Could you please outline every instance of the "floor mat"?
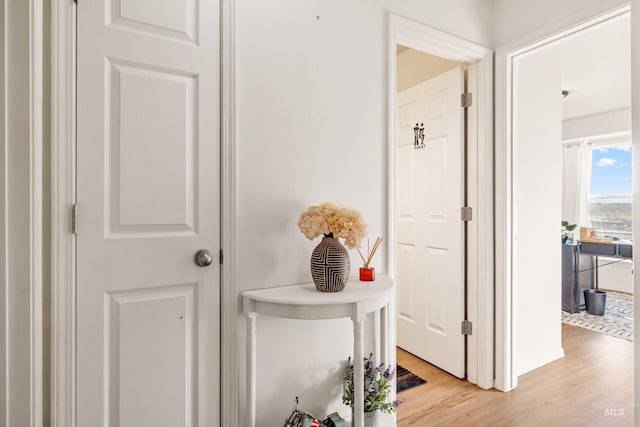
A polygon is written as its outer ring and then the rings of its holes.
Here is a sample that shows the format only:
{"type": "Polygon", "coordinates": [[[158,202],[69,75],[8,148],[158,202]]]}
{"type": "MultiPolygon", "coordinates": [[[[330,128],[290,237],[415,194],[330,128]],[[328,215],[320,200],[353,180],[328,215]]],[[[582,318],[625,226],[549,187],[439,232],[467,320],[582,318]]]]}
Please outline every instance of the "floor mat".
{"type": "Polygon", "coordinates": [[[426,383],[427,381],[419,377],[400,365],[397,365],[396,373],[397,383],[397,391],[398,393],[409,389],[426,383]]]}
{"type": "Polygon", "coordinates": [[[585,311],[572,314],[562,311],[562,322],[571,325],[580,327],[630,341],[634,341],[633,324],[633,295],[612,291],[606,291],[605,316],[590,315],[585,311]]]}

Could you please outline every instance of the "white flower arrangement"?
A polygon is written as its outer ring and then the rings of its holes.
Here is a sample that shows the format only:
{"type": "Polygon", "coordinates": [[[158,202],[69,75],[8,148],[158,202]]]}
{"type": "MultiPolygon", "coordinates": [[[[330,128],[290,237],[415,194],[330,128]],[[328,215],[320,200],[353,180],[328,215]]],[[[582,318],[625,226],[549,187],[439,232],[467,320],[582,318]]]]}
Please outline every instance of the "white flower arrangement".
{"type": "Polygon", "coordinates": [[[366,226],[360,213],[350,208],[345,208],[329,203],[323,203],[318,206],[311,206],[302,212],[298,221],[298,226],[301,232],[310,240],[322,235],[329,237],[344,238],[346,246],[351,249],[356,248],[360,246],[360,241],[366,234],[366,226]]]}

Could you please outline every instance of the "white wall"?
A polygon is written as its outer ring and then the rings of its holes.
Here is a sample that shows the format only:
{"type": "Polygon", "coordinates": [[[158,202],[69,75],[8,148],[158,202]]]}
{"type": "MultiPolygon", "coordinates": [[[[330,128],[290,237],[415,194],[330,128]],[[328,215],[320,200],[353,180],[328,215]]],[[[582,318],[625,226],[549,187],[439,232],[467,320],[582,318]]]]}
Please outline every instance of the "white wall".
{"type": "Polygon", "coordinates": [[[561,248],[559,230],[561,215],[563,173],[561,136],[562,130],[561,116],[561,57],[556,50],[545,49],[516,58],[514,66],[514,192],[515,222],[514,226],[516,259],[514,275],[514,285],[517,304],[516,320],[517,324],[516,373],[520,375],[564,356],[561,346],[561,248]]]}
{"type": "MultiPolygon", "coordinates": [[[[241,290],[310,282],[309,255],[318,241],[308,242],[295,226],[298,216],[307,205],[328,201],[349,206],[362,211],[372,236],[386,233],[387,71],[388,15],[391,11],[480,44],[490,44],[490,1],[464,0],[449,1],[335,0],[253,2],[244,0],[237,4],[238,40],[238,283],[241,290]]],[[[348,320],[315,322],[258,318],[258,425],[281,425],[291,408],[295,395],[301,398],[301,407],[322,416],[334,408],[348,414],[339,404],[343,363],[351,352],[352,326],[348,320]]],[[[386,269],[386,249],[376,256],[375,265],[381,272],[386,269]]],[[[351,251],[353,274],[359,265],[357,253],[351,251]]],[[[244,342],[239,330],[239,343],[244,342]]]]}
{"type": "Polygon", "coordinates": [[[565,120],[563,122],[563,140],[568,140],[591,137],[619,132],[629,131],[631,128],[631,109],[623,109],[565,120]]]}
{"type": "Polygon", "coordinates": [[[534,1],[528,0],[494,0],[493,46],[498,47],[514,44],[522,45],[526,41],[531,41],[546,37],[567,27],[589,19],[620,6],[628,4],[628,0],[538,0],[534,1]]]}

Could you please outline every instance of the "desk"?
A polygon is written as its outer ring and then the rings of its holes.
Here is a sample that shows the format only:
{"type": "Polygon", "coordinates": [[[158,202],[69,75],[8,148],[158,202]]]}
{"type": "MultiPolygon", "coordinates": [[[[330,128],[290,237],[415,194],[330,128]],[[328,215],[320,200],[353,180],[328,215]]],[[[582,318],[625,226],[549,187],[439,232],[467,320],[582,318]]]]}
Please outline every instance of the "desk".
{"type": "Polygon", "coordinates": [[[597,243],[595,242],[577,241],[578,259],[577,271],[580,272],[579,263],[579,255],[591,255],[594,259],[594,263],[592,268],[594,281],[594,285],[595,289],[598,289],[598,257],[603,256],[612,258],[627,259],[633,259],[633,247],[631,242],[623,241],[613,241],[609,243],[597,243]]]}
{"type": "Polygon", "coordinates": [[[243,312],[247,318],[247,366],[246,383],[248,416],[247,427],[254,427],[256,422],[255,406],[256,402],[256,319],[259,314],[275,317],[293,319],[328,319],[351,318],[354,326],[354,414],[353,427],[364,427],[364,369],[363,365],[364,327],[367,314],[380,311],[380,334],[379,353],[381,362],[386,366],[388,362],[387,346],[388,328],[388,310],[393,288],[393,282],[388,276],[378,275],[375,282],[362,282],[351,278],[343,291],[334,293],[318,292],[313,284],[306,284],[247,291],[243,292],[243,312]]]}
{"type": "Polygon", "coordinates": [[[573,244],[562,244],[562,310],[568,313],[578,313],[584,306],[584,297],[583,290],[593,288],[593,276],[592,272],[593,262],[593,258],[588,255],[580,256],[578,252],[578,243],[573,244]]]}

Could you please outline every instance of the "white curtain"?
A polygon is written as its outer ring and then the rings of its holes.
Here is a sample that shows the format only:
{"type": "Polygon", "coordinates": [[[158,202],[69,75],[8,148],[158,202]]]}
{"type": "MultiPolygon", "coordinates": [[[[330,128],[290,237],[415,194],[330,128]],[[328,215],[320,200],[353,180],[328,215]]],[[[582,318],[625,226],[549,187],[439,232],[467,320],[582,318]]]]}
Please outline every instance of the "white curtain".
{"type": "Polygon", "coordinates": [[[563,186],[563,220],[567,221],[571,224],[576,224],[580,227],[589,227],[590,223],[588,213],[588,202],[591,179],[592,147],[591,143],[587,141],[582,141],[564,144],[563,157],[564,157],[563,186]]]}

